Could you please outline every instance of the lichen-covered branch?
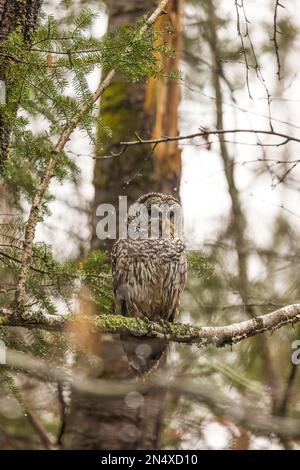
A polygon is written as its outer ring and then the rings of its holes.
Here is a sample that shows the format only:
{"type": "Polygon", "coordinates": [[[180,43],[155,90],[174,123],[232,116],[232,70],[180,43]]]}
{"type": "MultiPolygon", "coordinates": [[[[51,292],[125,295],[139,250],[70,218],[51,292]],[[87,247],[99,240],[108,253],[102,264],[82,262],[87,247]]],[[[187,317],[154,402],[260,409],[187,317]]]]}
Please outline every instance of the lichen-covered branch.
{"type": "Polygon", "coordinates": [[[46,315],[39,313],[33,313],[29,316],[22,317],[7,309],[0,309],[0,326],[22,326],[28,328],[39,328],[54,331],[62,331],[67,324],[80,321],[87,327],[95,331],[116,334],[130,334],[140,337],[152,337],[163,338],[167,341],[190,344],[195,344],[199,346],[204,347],[211,345],[218,347],[237,343],[245,339],[267,331],[273,331],[287,324],[293,324],[300,321],[300,304],[295,304],[278,309],[273,312],[248,320],[223,326],[194,326],[190,324],[176,323],[167,323],[163,325],[148,321],[117,315],[85,316],[70,315],[66,316],[58,315],[46,315]]]}

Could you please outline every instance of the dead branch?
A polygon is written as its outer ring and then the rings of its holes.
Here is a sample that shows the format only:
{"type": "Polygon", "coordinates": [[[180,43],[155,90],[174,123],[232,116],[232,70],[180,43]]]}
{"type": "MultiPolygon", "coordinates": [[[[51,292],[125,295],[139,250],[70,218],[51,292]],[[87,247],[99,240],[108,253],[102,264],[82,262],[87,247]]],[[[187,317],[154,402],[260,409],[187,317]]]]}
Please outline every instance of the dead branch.
{"type": "MultiPolygon", "coordinates": [[[[139,145],[143,145],[156,144],[173,141],[178,141],[192,139],[199,137],[206,137],[210,135],[219,135],[243,133],[256,134],[268,135],[278,137],[282,139],[282,141],[274,145],[278,147],[286,144],[289,142],[295,142],[300,143],[300,138],[274,131],[269,130],[241,129],[214,129],[216,130],[202,129],[197,132],[185,135],[171,136],[161,136],[160,138],[148,139],[144,139],[140,137],[136,140],[131,141],[121,142],[119,144],[122,148],[122,153],[129,147],[139,145]]],[[[117,153],[116,156],[120,156],[117,153]]]]}
{"type": "Polygon", "coordinates": [[[276,0],[275,4],[273,20],[273,37],[272,39],[274,43],[276,59],[277,63],[277,73],[279,81],[281,78],[281,65],[279,51],[279,47],[278,42],[277,35],[282,33],[278,30],[277,22],[278,16],[278,7],[285,8],[284,5],[281,4],[279,0],[276,0]]]}

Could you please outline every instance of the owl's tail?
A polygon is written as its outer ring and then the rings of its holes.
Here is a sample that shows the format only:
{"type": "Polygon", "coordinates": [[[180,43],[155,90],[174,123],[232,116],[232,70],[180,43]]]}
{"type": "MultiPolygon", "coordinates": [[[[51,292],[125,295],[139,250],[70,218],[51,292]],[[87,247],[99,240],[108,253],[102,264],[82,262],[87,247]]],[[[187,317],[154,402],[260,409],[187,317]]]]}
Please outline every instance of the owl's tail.
{"type": "Polygon", "coordinates": [[[145,339],[139,338],[129,335],[121,335],[120,338],[122,342],[124,350],[128,359],[130,366],[138,376],[145,377],[159,366],[164,364],[166,357],[165,351],[166,353],[167,344],[165,340],[157,338],[149,338],[145,339]]]}

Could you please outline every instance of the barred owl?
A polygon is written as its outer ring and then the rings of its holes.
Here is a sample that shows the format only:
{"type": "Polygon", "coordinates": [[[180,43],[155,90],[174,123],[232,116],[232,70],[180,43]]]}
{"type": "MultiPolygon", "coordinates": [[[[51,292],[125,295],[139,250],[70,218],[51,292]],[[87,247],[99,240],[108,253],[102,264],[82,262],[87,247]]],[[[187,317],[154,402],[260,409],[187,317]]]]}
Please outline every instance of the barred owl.
{"type": "MultiPolygon", "coordinates": [[[[187,267],[185,250],[181,235],[181,220],[177,221],[180,225],[179,236],[176,230],[174,214],[181,213],[179,202],[173,196],[157,193],[150,193],[141,197],[130,207],[127,222],[128,238],[119,238],[115,243],[112,250],[112,268],[113,284],[116,300],[116,307],[119,314],[160,322],[166,320],[173,323],[178,317],[180,297],[185,284],[187,267]],[[141,206],[144,210],[140,210],[141,206]]],[[[131,368],[138,374],[144,376],[158,364],[166,348],[165,340],[157,338],[141,338],[129,335],[121,335],[124,350],[128,358],[131,368]]]]}

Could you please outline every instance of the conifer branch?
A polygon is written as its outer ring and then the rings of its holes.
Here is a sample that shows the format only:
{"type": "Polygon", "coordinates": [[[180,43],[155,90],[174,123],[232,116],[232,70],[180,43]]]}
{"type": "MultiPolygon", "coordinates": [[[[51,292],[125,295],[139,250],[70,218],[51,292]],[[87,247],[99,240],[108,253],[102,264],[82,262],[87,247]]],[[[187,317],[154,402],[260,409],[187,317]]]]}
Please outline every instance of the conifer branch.
{"type": "MultiPolygon", "coordinates": [[[[26,225],[24,238],[23,249],[20,272],[16,290],[15,303],[17,309],[23,316],[25,312],[24,307],[26,291],[26,284],[28,279],[29,271],[32,259],[33,249],[33,243],[35,236],[36,227],[39,219],[41,206],[44,196],[49,187],[53,174],[61,153],[73,132],[84,117],[87,112],[89,111],[102,95],[106,88],[110,85],[116,74],[116,70],[112,68],[88,101],[84,104],[80,110],[71,120],[66,128],[60,136],[54,148],[52,157],[49,160],[42,176],[34,197],[26,225]]],[[[152,26],[159,16],[165,13],[165,8],[169,0],[162,0],[143,26],[138,33],[142,36],[146,32],[148,28],[152,26]]]]}

